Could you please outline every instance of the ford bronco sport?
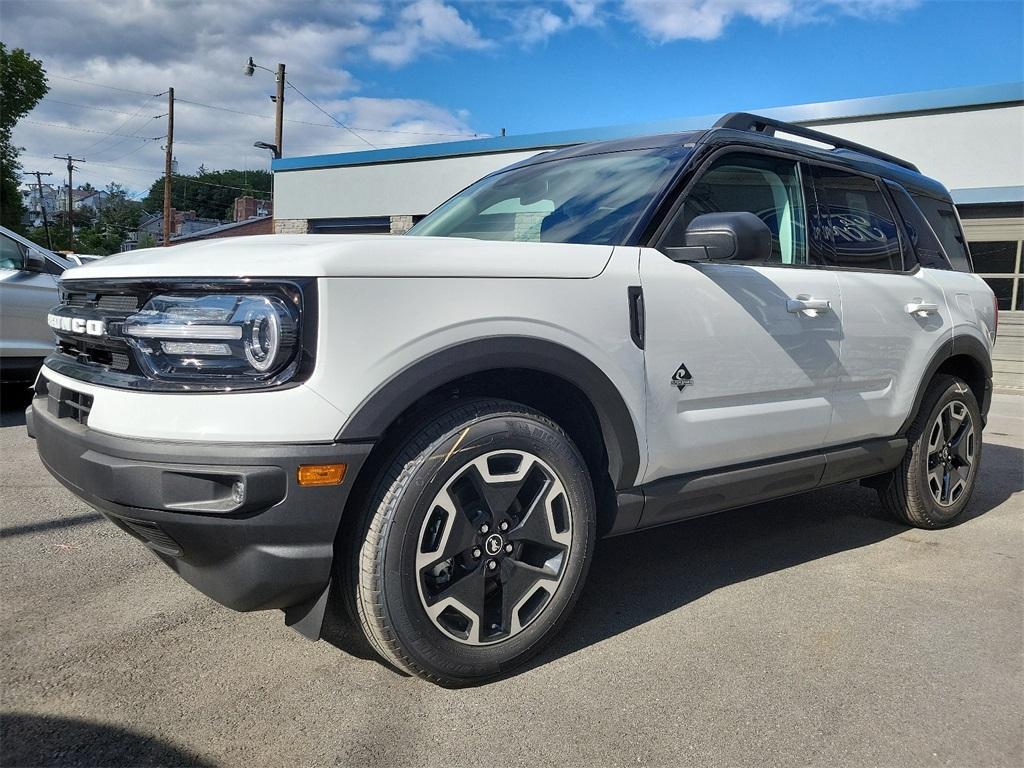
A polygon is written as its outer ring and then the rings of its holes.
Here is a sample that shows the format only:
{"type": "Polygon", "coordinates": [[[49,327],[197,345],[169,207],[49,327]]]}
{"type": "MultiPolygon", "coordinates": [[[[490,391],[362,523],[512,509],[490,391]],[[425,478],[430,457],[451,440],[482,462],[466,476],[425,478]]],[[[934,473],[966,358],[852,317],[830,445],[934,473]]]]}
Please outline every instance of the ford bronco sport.
{"type": "Polygon", "coordinates": [[[58,342],[38,378],[27,423],[45,465],[61,482],[210,597],[236,610],[283,609],[287,624],[316,640],[329,605],[347,615],[384,659],[403,670],[451,686],[501,674],[537,652],[567,618],[583,586],[597,539],[857,479],[877,489],[884,508],[908,525],[939,529],[959,519],[978,479],[997,319],[993,293],[975,273],[948,191],[906,161],[805,128],[739,112],[708,130],[582,145],[544,153],[487,176],[443,204],[404,236],[268,236],[137,251],[66,272],[61,302],[48,316],[58,342]]]}

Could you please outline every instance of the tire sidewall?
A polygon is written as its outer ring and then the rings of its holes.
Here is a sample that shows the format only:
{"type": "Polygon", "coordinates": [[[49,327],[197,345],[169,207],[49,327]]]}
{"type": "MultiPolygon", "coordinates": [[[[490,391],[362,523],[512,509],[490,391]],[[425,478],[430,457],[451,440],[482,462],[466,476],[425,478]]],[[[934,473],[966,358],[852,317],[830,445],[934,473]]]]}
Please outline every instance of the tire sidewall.
{"type": "Polygon", "coordinates": [[[908,480],[913,483],[927,518],[934,526],[944,526],[953,523],[962,513],[970,501],[980,471],[983,450],[982,427],[980,409],[972,392],[966,383],[954,378],[934,401],[919,429],[915,442],[908,480]],[[934,498],[928,483],[928,441],[932,426],[940,413],[950,402],[961,402],[967,407],[975,430],[975,453],[971,473],[966,487],[957,501],[949,506],[942,506],[934,498]]]}
{"type": "Polygon", "coordinates": [[[590,563],[595,535],[595,503],[587,467],[575,446],[563,433],[542,420],[524,413],[510,412],[483,415],[442,435],[417,457],[408,481],[392,499],[387,530],[382,540],[383,556],[382,602],[390,624],[404,650],[420,665],[448,677],[470,679],[492,676],[516,665],[519,659],[535,652],[540,644],[554,634],[574,604],[590,563]],[[451,478],[473,459],[496,450],[521,450],[537,456],[555,470],[563,484],[572,516],[572,542],[561,583],[543,612],[521,632],[508,640],[484,646],[471,646],[452,639],[435,626],[421,604],[417,586],[416,551],[422,526],[434,498],[451,478]]]}

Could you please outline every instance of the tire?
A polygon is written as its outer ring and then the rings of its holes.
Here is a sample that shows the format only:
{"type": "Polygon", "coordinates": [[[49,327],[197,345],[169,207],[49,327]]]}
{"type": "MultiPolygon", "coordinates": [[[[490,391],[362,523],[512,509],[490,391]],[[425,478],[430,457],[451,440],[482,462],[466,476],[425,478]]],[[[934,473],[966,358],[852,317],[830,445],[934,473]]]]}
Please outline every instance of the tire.
{"type": "Polygon", "coordinates": [[[521,405],[503,400],[473,400],[448,406],[410,430],[391,455],[369,495],[349,583],[361,628],[380,655],[398,668],[432,682],[453,687],[480,682],[511,670],[533,656],[557,633],[579,597],[592,557],[596,535],[595,500],[590,476],[582,456],[567,434],[549,418],[521,405]]]}
{"type": "Polygon", "coordinates": [[[918,412],[908,433],[908,450],[900,466],[887,476],[878,491],[883,506],[895,518],[911,526],[928,529],[943,528],[956,522],[970,501],[981,465],[982,451],[982,421],[978,403],[965,381],[951,375],[937,375],[927,389],[918,412]]]}

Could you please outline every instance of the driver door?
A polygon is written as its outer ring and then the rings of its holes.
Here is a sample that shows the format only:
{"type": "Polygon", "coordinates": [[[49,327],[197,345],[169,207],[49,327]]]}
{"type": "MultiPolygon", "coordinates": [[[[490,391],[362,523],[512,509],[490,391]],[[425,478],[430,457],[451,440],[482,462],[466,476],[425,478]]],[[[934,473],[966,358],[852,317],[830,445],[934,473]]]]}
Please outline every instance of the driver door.
{"type": "Polygon", "coordinates": [[[649,463],[645,481],[776,458],[818,449],[824,444],[832,413],[832,396],[839,372],[842,308],[838,281],[834,272],[808,267],[807,204],[797,161],[758,153],[728,150],[711,161],[687,191],[656,249],[641,249],[640,268],[645,314],[645,346],[648,401],[647,424],[649,463]],[[771,256],[756,263],[743,254],[729,261],[678,263],[662,253],[684,244],[685,230],[691,220],[704,212],[754,212],[772,233],[771,256]],[[824,310],[800,309],[814,299],[829,303],[824,310]]]}

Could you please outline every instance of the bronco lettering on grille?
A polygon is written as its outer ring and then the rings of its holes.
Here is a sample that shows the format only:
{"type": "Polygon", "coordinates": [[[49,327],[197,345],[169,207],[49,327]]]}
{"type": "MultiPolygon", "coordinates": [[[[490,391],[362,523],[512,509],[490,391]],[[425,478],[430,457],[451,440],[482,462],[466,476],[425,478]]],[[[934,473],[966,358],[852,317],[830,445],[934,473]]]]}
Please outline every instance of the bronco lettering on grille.
{"type": "Polygon", "coordinates": [[[106,322],[101,320],[51,314],[47,314],[47,322],[50,327],[60,331],[97,337],[106,335],[106,322]]]}

